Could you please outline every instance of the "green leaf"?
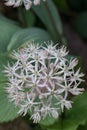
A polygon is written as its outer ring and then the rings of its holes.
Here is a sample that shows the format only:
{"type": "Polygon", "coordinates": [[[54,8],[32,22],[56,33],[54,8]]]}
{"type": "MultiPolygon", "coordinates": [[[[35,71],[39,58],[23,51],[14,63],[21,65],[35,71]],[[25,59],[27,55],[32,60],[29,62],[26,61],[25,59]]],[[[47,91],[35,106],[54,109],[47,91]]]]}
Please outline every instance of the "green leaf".
{"type": "Polygon", "coordinates": [[[86,103],[87,96],[87,92],[82,93],[84,94],[78,96],[74,98],[73,99],[73,105],[71,110],[67,110],[65,111],[65,115],[64,117],[60,117],[57,122],[49,127],[46,128],[49,130],[77,130],[77,129],[79,125],[84,125],[86,123],[87,119],[87,101],[86,103]]]}
{"type": "Polygon", "coordinates": [[[61,21],[59,13],[53,1],[51,0],[47,0],[46,2],[42,2],[40,5],[40,6],[35,7],[34,5],[33,8],[34,11],[44,24],[52,36],[54,40],[58,42],[58,41],[61,42],[63,43],[61,44],[66,44],[66,41],[63,35],[63,30],[61,21]]]}
{"type": "Polygon", "coordinates": [[[39,43],[39,42],[42,43],[40,42],[51,40],[51,38],[49,34],[45,31],[41,29],[37,28],[31,28],[27,29],[22,29],[22,30],[15,33],[12,38],[9,44],[7,49],[9,50],[7,51],[12,51],[10,50],[15,49],[22,45],[30,42],[34,40],[35,41],[39,43]]]}
{"type": "Polygon", "coordinates": [[[56,120],[56,123],[46,129],[51,130],[77,130],[78,126],[80,125],[84,125],[86,123],[87,119],[87,101],[86,103],[87,96],[87,92],[84,92],[84,93],[74,98],[73,97],[73,102],[72,109],[68,110],[66,110],[64,114],[65,114],[64,117],[61,118],[61,116],[58,120],[57,122],[56,120]]]}
{"type": "Polygon", "coordinates": [[[81,125],[85,124],[85,123],[87,119],[87,101],[86,103],[87,96],[87,92],[84,92],[84,93],[74,98],[73,101],[74,102],[72,106],[72,109],[68,111],[69,110],[66,111],[65,118],[63,121],[63,129],[66,130],[76,130],[77,129],[79,125],[81,125]]]}
{"type": "Polygon", "coordinates": [[[4,71],[4,66],[7,65],[8,61],[9,63],[9,57],[7,53],[0,53],[0,84],[2,82],[6,82],[7,81],[7,77],[5,75],[3,71],[4,71]]]}
{"type": "Polygon", "coordinates": [[[52,125],[47,128],[47,130],[63,130],[62,127],[62,123],[60,118],[59,117],[58,121],[57,121],[52,125]]]}
{"type": "Polygon", "coordinates": [[[35,20],[35,16],[32,12],[31,13],[29,9],[29,11],[24,10],[24,14],[27,27],[31,27],[34,26],[35,20]]]}
{"type": "Polygon", "coordinates": [[[18,24],[0,15],[0,53],[5,52],[7,49],[7,45],[8,45],[10,40],[12,36],[16,31],[20,29],[21,28],[17,25],[18,24]]]}
{"type": "Polygon", "coordinates": [[[19,9],[18,7],[18,12],[19,20],[21,21],[22,25],[22,26],[26,27],[30,27],[34,26],[35,22],[35,17],[34,13],[30,10],[26,11],[24,8],[20,7],[19,9]]]}
{"type": "Polygon", "coordinates": [[[55,119],[51,116],[47,115],[47,117],[46,118],[41,120],[39,123],[41,125],[45,126],[49,126],[55,123],[56,119],[55,119]]]}
{"type": "Polygon", "coordinates": [[[1,84],[0,82],[0,123],[10,121],[18,117],[17,111],[18,113],[18,108],[16,108],[13,104],[13,103],[8,100],[7,93],[5,91],[6,84],[1,84]]]}
{"type": "Polygon", "coordinates": [[[87,121],[85,125],[80,125],[77,130],[87,130],[87,121]]]}
{"type": "Polygon", "coordinates": [[[66,119],[67,120],[64,120],[62,129],[63,128],[65,130],[77,130],[78,126],[80,125],[84,125],[85,123],[85,119],[84,121],[82,120],[83,121],[80,120],[78,121],[70,119],[70,122],[69,119],[66,119]]]}
{"type": "Polygon", "coordinates": [[[75,23],[75,27],[80,36],[82,36],[82,38],[86,38],[87,40],[87,11],[84,12],[79,14],[76,19],[75,23]]]}

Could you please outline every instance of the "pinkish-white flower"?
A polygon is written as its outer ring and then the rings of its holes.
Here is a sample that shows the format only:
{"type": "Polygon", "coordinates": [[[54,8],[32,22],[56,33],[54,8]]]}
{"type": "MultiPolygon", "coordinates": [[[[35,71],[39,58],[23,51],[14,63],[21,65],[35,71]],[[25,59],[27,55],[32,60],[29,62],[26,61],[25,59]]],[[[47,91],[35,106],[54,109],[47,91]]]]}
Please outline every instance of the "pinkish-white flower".
{"type": "Polygon", "coordinates": [[[85,75],[82,73],[80,73],[80,69],[76,70],[75,69],[76,66],[78,62],[77,58],[68,60],[67,56],[68,52],[64,46],[59,49],[56,48],[52,43],[48,45],[45,44],[45,47],[41,46],[37,45],[39,44],[30,43],[23,48],[21,50],[19,47],[18,51],[13,51],[12,55],[11,56],[16,60],[14,65],[13,63],[13,65],[8,64],[8,65],[5,69],[6,76],[8,76],[8,86],[6,90],[9,96],[10,100],[14,102],[16,106],[18,106],[20,110],[19,110],[18,114],[26,115],[30,110],[31,115],[31,119],[33,119],[35,123],[38,123],[41,119],[45,119],[48,115],[51,116],[56,119],[59,115],[60,111],[64,112],[64,108],[70,109],[72,106],[72,101],[67,99],[70,94],[74,95],[78,95],[84,91],[84,89],[79,87],[80,83],[84,80],[81,78],[85,75]]]}
{"type": "Polygon", "coordinates": [[[40,1],[47,1],[45,0],[4,0],[6,1],[5,4],[5,5],[10,6],[17,7],[22,5],[23,3],[25,7],[27,11],[28,10],[31,8],[32,4],[36,5],[35,6],[40,4],[40,1]]]}

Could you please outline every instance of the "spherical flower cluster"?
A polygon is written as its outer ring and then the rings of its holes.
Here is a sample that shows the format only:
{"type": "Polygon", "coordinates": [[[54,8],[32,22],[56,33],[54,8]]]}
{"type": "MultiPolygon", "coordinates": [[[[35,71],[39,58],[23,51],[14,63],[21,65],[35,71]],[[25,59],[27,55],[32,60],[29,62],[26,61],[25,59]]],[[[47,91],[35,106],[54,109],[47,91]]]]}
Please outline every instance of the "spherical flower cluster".
{"type": "Polygon", "coordinates": [[[12,55],[16,60],[14,64],[12,65],[8,64],[7,68],[6,66],[5,68],[5,72],[9,79],[8,87],[6,89],[9,95],[10,100],[14,102],[16,106],[18,106],[20,109],[18,113],[24,115],[28,112],[32,113],[31,114],[31,119],[33,119],[35,123],[37,123],[42,119],[44,119],[49,115],[54,118],[58,118],[59,114],[60,111],[64,112],[64,108],[70,109],[72,106],[72,101],[68,99],[70,94],[74,95],[78,95],[84,91],[84,89],[82,88],[78,88],[78,87],[83,80],[81,78],[85,75],[82,73],[80,73],[80,69],[79,69],[75,71],[75,67],[78,63],[78,61],[75,57],[75,59],[71,58],[69,61],[67,57],[68,52],[66,51],[66,47],[62,46],[61,48],[57,49],[57,46],[54,46],[52,43],[44,46],[36,45],[34,43],[30,43],[25,47],[21,48],[16,52],[15,50],[12,54],[12,55]]]}
{"type": "MultiPolygon", "coordinates": [[[[29,10],[33,3],[35,5],[41,4],[40,3],[41,0],[4,0],[7,2],[5,4],[8,6],[12,6],[17,7],[21,5],[23,4],[21,3],[23,3],[27,11],[28,10],[29,10]]],[[[45,1],[47,0],[43,0],[41,1],[45,1]]]]}

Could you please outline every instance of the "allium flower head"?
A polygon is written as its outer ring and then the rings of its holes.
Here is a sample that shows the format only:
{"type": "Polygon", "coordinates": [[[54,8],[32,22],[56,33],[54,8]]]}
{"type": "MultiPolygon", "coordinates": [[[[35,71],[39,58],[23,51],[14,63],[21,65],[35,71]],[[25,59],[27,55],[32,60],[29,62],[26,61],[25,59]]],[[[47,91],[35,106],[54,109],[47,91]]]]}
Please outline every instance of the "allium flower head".
{"type": "MultiPolygon", "coordinates": [[[[4,0],[7,2],[5,4],[8,6],[18,7],[19,6],[23,4],[24,4],[24,5],[26,9],[26,10],[31,9],[29,8],[33,5],[32,4],[36,5],[40,4],[40,1],[42,0],[4,0]]],[[[41,1],[45,1],[47,0],[43,0],[41,1]]]]}
{"type": "Polygon", "coordinates": [[[7,74],[9,81],[8,86],[6,89],[9,95],[10,100],[14,102],[16,106],[18,106],[20,110],[19,111],[18,113],[21,114],[26,115],[27,111],[31,113],[31,119],[33,119],[35,123],[38,123],[41,119],[45,119],[48,115],[53,117],[54,119],[58,118],[59,114],[60,111],[64,112],[64,107],[68,109],[72,108],[72,101],[68,98],[70,94],[74,95],[78,95],[84,91],[84,89],[82,88],[78,88],[78,87],[83,80],[82,81],[82,77],[85,75],[82,73],[80,73],[80,69],[79,69],[75,71],[75,67],[78,63],[78,61],[75,57],[75,59],[71,58],[70,60],[67,59],[68,51],[67,53],[66,47],[62,46],[61,48],[57,49],[57,47],[52,44],[46,45],[45,47],[37,45],[33,43],[30,44],[23,48],[13,52],[12,55],[16,60],[14,64],[10,66],[10,64],[9,63],[7,67],[5,67],[5,73],[7,74]]]}

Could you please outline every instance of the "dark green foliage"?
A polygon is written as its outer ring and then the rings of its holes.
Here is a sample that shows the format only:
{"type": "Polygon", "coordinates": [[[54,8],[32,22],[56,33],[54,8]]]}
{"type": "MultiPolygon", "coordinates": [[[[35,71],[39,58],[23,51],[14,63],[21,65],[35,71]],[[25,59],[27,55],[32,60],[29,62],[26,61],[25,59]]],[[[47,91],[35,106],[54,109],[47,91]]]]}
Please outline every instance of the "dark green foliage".
{"type": "Polygon", "coordinates": [[[87,38],[87,11],[85,12],[83,12],[78,15],[75,21],[75,26],[76,30],[82,38],[87,38]]]}

